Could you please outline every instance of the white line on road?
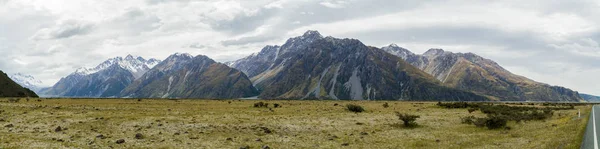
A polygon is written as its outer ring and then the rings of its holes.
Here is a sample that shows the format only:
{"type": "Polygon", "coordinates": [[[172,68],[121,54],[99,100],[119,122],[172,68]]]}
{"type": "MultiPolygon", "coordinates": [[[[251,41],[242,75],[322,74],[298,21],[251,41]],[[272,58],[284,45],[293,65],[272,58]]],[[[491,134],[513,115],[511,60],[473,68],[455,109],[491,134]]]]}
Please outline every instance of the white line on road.
{"type": "Polygon", "coordinates": [[[592,111],[593,123],[593,127],[594,143],[594,149],[598,149],[598,145],[596,131],[595,117],[594,106],[592,106],[592,111]]]}

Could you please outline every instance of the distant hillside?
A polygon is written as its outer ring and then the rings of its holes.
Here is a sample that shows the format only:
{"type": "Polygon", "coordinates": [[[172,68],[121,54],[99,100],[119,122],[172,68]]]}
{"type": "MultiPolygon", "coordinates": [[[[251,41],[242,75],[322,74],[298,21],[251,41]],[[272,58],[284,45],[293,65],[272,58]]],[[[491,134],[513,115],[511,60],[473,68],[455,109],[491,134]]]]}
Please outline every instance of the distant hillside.
{"type": "Polygon", "coordinates": [[[416,67],[430,74],[447,86],[459,89],[471,91],[475,93],[489,97],[494,100],[511,101],[561,101],[578,102],[583,101],[578,92],[559,86],[552,86],[547,84],[536,82],[525,77],[513,74],[499,65],[495,62],[472,53],[454,53],[438,49],[431,49],[423,54],[418,55],[411,52],[392,43],[391,45],[381,48],[385,51],[401,58],[416,67]]]}
{"type": "Polygon", "coordinates": [[[38,95],[34,92],[28,89],[21,86],[9,78],[8,75],[1,71],[0,72],[0,97],[38,97],[38,95]]]}
{"type": "Polygon", "coordinates": [[[61,79],[52,88],[43,89],[40,93],[44,96],[73,97],[117,97],[121,91],[135,80],[140,77],[151,68],[160,62],[160,60],[154,59],[149,59],[147,60],[141,57],[136,57],[129,55],[124,58],[122,57],[116,57],[107,60],[93,68],[80,68],[73,73],[61,79]]]}
{"type": "Polygon", "coordinates": [[[136,80],[121,92],[121,97],[162,98],[209,98],[218,99],[237,98],[250,97],[258,95],[258,91],[253,87],[251,82],[245,74],[238,70],[231,68],[224,64],[218,63],[208,57],[201,55],[194,57],[188,54],[182,54],[178,53],[170,56],[166,59],[147,72],[140,78],[136,80]]]}
{"type": "Polygon", "coordinates": [[[592,102],[600,102],[600,96],[591,95],[587,94],[580,94],[580,95],[585,101],[592,102]]]}

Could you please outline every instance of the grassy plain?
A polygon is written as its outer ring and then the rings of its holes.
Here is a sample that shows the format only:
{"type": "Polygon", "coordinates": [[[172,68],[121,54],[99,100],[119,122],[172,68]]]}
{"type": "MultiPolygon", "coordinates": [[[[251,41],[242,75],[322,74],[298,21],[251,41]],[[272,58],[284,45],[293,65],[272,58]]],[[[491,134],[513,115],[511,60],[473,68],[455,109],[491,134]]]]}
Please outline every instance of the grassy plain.
{"type": "Polygon", "coordinates": [[[239,148],[245,146],[257,149],[267,145],[271,148],[477,148],[579,148],[591,106],[576,106],[574,110],[555,111],[553,118],[543,121],[509,122],[510,130],[490,130],[460,123],[460,118],[472,115],[480,117],[486,116],[479,111],[470,113],[465,109],[444,109],[431,102],[361,101],[299,101],[261,100],[270,104],[268,108],[254,108],[253,104],[259,100],[158,100],[143,99],[139,101],[135,99],[42,99],[22,100],[17,103],[9,103],[7,99],[0,99],[0,148],[183,148],[239,148]],[[395,116],[395,111],[422,116],[416,121],[420,127],[412,128],[404,128],[398,125],[401,121],[395,116]],[[346,110],[345,105],[353,103],[363,106],[367,111],[361,113],[353,113],[346,110]],[[576,118],[579,108],[582,112],[582,118],[576,118]],[[144,135],[140,140],[135,138],[137,133],[144,135]],[[115,142],[122,138],[125,142],[119,145],[115,142]],[[281,108],[273,108],[274,103],[281,104],[281,108]],[[388,108],[381,106],[386,102],[390,104],[388,108]],[[55,131],[60,126],[62,131],[55,131]]]}

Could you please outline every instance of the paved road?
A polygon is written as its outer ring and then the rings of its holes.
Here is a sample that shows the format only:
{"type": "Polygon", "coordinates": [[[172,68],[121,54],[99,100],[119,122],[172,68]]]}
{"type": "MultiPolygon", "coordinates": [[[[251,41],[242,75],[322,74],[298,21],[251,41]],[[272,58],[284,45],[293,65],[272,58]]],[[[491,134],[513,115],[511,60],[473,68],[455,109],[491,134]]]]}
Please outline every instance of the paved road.
{"type": "Polygon", "coordinates": [[[592,108],[592,112],[590,115],[590,117],[587,125],[586,130],[582,144],[581,149],[599,149],[598,144],[600,137],[597,135],[600,135],[600,107],[598,106],[593,106],[592,108]]]}

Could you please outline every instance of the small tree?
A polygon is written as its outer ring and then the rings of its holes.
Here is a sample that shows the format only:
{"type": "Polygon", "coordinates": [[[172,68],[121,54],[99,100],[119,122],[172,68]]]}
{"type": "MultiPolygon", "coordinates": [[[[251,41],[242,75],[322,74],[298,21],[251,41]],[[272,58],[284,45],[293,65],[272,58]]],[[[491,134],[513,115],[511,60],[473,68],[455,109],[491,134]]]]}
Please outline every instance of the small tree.
{"type": "Polygon", "coordinates": [[[358,113],[363,112],[365,111],[363,107],[359,105],[352,104],[348,104],[347,107],[348,110],[352,112],[358,113]]]}
{"type": "Polygon", "coordinates": [[[417,125],[417,123],[415,122],[417,118],[419,118],[421,117],[417,115],[403,114],[399,112],[396,112],[396,114],[401,121],[403,121],[404,126],[407,127],[412,127],[417,125]]]}

